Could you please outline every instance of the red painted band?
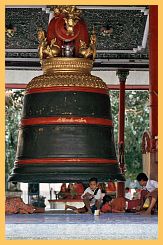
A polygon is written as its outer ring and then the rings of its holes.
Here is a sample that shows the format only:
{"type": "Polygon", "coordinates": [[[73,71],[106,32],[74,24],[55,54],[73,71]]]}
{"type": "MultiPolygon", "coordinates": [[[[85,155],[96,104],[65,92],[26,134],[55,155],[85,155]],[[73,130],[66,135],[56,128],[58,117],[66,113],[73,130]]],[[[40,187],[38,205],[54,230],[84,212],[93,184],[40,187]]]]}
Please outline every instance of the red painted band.
{"type": "Polygon", "coordinates": [[[35,125],[37,124],[41,125],[52,124],[93,124],[98,125],[113,126],[113,124],[112,120],[98,118],[86,117],[39,117],[39,118],[21,119],[21,126],[31,125],[35,125]]]}
{"type": "Polygon", "coordinates": [[[33,164],[38,163],[42,164],[47,163],[57,163],[61,164],[68,163],[95,163],[104,164],[102,163],[111,164],[116,164],[117,162],[117,160],[104,159],[98,158],[44,158],[40,159],[31,159],[21,160],[17,160],[16,159],[15,164],[33,164]]]}
{"type": "Polygon", "coordinates": [[[73,92],[88,92],[104,94],[108,94],[108,90],[107,89],[99,88],[83,87],[78,87],[74,86],[70,87],[62,86],[54,86],[56,87],[51,87],[35,88],[27,89],[26,92],[26,94],[37,93],[54,92],[72,91],[73,92]]]}

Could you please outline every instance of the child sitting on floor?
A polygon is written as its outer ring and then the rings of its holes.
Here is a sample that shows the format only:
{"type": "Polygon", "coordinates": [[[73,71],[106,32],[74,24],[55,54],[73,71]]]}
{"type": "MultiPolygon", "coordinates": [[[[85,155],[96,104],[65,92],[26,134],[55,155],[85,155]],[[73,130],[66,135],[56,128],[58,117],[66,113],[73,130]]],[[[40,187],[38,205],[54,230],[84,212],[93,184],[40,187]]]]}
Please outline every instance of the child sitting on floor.
{"type": "Polygon", "coordinates": [[[65,205],[65,212],[67,209],[71,209],[76,213],[87,213],[91,214],[95,212],[95,210],[99,210],[100,209],[101,201],[101,191],[97,186],[98,183],[97,178],[91,178],[89,181],[89,186],[84,192],[81,197],[82,198],[85,205],[85,206],[81,208],[77,208],[73,206],[65,205]]]}

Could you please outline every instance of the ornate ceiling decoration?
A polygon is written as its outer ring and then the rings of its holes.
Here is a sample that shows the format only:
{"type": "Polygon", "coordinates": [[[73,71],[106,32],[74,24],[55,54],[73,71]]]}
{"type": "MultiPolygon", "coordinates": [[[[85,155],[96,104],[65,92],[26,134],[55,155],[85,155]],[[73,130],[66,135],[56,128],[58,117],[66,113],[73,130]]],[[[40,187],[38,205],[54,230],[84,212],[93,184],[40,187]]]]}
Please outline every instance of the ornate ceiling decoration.
{"type": "MultiPolygon", "coordinates": [[[[109,69],[115,69],[121,67],[132,69],[148,69],[148,44],[147,46],[148,37],[149,19],[147,6],[78,6],[82,11],[82,16],[88,25],[89,34],[91,34],[94,25],[97,37],[97,53],[94,68],[102,70],[109,69]],[[109,35],[103,35],[102,30],[111,28],[109,35]]],[[[6,69],[32,69],[41,70],[37,49],[38,45],[37,32],[40,28],[47,29],[48,23],[53,16],[52,6],[24,6],[22,7],[18,6],[12,7],[8,6],[6,9],[6,26],[13,25],[16,29],[12,38],[6,36],[6,69]]]]}

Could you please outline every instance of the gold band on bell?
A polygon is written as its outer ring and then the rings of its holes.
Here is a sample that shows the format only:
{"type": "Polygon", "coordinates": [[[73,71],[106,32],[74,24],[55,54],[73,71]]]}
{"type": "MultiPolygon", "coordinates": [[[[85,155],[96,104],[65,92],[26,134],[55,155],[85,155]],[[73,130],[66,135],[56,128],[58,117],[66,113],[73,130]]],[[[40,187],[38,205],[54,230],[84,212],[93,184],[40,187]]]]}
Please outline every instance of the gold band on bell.
{"type": "Polygon", "coordinates": [[[42,64],[42,68],[44,72],[45,73],[49,73],[66,72],[73,72],[86,73],[90,73],[92,69],[93,65],[93,61],[88,59],[80,58],[68,58],[62,57],[64,58],[57,57],[55,58],[48,58],[44,60],[43,60],[42,64]]]}
{"type": "Polygon", "coordinates": [[[45,87],[64,86],[70,86],[98,88],[107,89],[107,87],[105,83],[98,77],[94,76],[90,74],[91,68],[92,70],[93,63],[92,61],[88,59],[78,58],[50,58],[45,60],[44,59],[42,66],[43,66],[44,74],[40,76],[33,78],[29,84],[28,84],[26,89],[39,88],[45,87]]]}

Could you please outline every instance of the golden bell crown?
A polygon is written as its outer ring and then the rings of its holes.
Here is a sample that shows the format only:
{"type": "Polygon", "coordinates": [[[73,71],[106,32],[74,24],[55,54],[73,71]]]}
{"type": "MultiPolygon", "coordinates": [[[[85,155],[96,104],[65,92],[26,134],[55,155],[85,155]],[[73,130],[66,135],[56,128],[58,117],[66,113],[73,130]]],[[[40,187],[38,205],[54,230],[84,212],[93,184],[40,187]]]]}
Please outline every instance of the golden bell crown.
{"type": "Polygon", "coordinates": [[[62,5],[64,6],[54,6],[54,17],[49,24],[47,32],[40,28],[37,33],[39,42],[38,51],[41,65],[45,59],[53,58],[57,57],[78,58],[84,58],[94,60],[96,55],[96,36],[94,28],[89,41],[87,27],[84,22],[80,17],[82,11],[76,8],[76,6],[62,5]]]}

